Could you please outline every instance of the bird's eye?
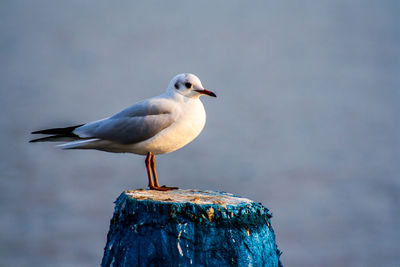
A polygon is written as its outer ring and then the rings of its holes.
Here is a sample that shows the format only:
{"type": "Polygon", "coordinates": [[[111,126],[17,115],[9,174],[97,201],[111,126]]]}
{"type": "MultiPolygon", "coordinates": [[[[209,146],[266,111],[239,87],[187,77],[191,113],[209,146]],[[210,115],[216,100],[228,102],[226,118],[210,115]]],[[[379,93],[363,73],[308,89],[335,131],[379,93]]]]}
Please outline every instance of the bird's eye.
{"type": "Polygon", "coordinates": [[[186,88],[190,89],[192,86],[192,84],[188,82],[186,82],[185,85],[186,88]]]}
{"type": "Polygon", "coordinates": [[[175,83],[174,87],[177,89],[179,89],[179,87],[178,83],[175,83]]]}

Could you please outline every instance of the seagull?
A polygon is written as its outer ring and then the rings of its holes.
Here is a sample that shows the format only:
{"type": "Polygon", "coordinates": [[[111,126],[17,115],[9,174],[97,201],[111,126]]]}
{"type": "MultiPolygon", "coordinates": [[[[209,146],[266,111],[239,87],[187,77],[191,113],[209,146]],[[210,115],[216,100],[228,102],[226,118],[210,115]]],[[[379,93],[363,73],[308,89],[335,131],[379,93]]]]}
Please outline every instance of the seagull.
{"type": "Polygon", "coordinates": [[[36,131],[31,134],[43,134],[48,136],[31,140],[30,142],[39,142],[50,141],[57,142],[61,141],[65,143],[58,145],[63,149],[92,149],[117,153],[132,153],[146,156],[145,163],[148,179],[148,185],[151,190],[165,191],[179,188],[175,187],[159,186],[155,164],[155,155],[168,153],[176,150],[186,145],[196,138],[203,129],[206,121],[206,115],[204,107],[199,97],[205,95],[216,97],[215,93],[204,88],[199,78],[193,74],[185,73],[176,76],[171,80],[165,92],[158,96],[141,101],[121,111],[110,117],[84,124],[61,128],[54,128],[36,131]]]}

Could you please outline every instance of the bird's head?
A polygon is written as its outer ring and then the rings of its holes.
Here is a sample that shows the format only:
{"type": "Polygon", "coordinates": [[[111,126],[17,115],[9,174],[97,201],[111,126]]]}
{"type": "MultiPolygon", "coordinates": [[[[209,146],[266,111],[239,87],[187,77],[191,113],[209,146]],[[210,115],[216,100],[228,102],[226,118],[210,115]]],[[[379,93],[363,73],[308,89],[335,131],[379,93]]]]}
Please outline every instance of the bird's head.
{"type": "Polygon", "coordinates": [[[168,87],[167,91],[171,91],[176,92],[184,96],[191,98],[198,98],[202,95],[206,95],[214,97],[216,97],[216,94],[208,90],[207,90],[203,87],[199,78],[193,74],[187,73],[183,73],[185,74],[180,74],[174,77],[171,81],[168,87]]]}

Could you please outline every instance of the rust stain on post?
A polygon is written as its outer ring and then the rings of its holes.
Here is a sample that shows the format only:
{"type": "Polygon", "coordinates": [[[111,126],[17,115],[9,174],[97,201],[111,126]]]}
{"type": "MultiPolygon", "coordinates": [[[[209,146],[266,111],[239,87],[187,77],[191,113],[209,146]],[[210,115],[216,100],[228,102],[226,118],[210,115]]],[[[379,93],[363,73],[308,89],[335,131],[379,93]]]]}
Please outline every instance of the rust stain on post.
{"type": "Polygon", "coordinates": [[[211,208],[209,208],[207,212],[209,221],[212,222],[212,219],[214,215],[214,210],[211,206],[211,208]]]}

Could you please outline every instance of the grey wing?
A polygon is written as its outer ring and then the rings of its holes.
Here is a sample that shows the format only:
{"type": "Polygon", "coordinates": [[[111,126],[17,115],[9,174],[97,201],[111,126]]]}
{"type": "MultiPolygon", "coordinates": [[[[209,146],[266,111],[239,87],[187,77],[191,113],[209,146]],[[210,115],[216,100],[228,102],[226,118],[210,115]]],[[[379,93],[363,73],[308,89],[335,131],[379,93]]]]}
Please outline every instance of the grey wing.
{"type": "Polygon", "coordinates": [[[145,100],[137,103],[119,112],[111,117],[112,118],[135,117],[139,116],[156,115],[167,114],[172,112],[175,106],[170,101],[165,99],[154,98],[152,99],[145,100]]]}
{"type": "Polygon", "coordinates": [[[113,116],[112,117],[86,124],[76,129],[74,133],[83,138],[97,138],[116,142],[122,144],[132,144],[140,142],[150,138],[154,136],[172,124],[176,120],[172,114],[172,106],[167,103],[162,103],[162,105],[154,105],[154,103],[139,102],[139,103],[120,112],[113,116]]]}

